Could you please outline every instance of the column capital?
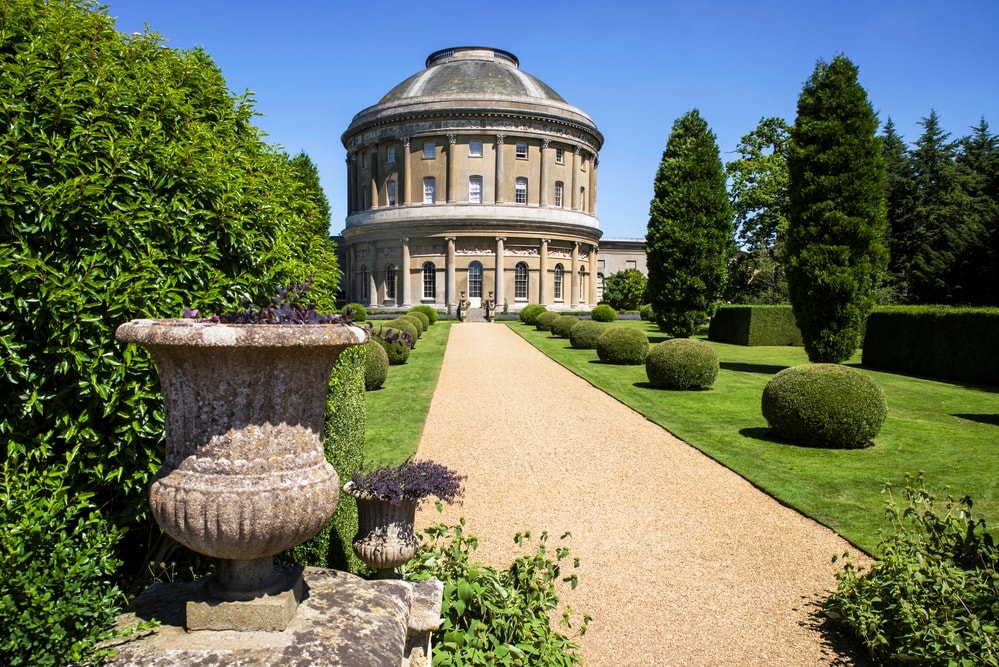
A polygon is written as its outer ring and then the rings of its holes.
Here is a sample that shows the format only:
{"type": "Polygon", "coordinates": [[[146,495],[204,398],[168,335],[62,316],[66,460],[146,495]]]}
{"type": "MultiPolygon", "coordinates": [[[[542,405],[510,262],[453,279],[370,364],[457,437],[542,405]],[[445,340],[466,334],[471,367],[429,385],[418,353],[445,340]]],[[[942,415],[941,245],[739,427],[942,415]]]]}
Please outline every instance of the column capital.
{"type": "Polygon", "coordinates": [[[550,139],[548,138],[543,138],[541,143],[541,147],[544,149],[548,147],[550,143],[550,139]]]}
{"type": "Polygon", "coordinates": [[[404,147],[409,147],[410,145],[411,138],[408,136],[404,136],[398,138],[402,143],[404,147]]]}
{"type": "Polygon", "coordinates": [[[551,239],[547,238],[540,238],[540,241],[543,243],[550,243],[551,241],[551,239]]]}
{"type": "Polygon", "coordinates": [[[507,237],[501,236],[496,236],[495,239],[497,241],[505,241],[507,237]]]}
{"type": "Polygon", "coordinates": [[[409,237],[401,237],[400,240],[403,243],[408,243],[409,241],[409,237]]]}
{"type": "Polygon", "coordinates": [[[448,133],[447,136],[449,143],[449,144],[454,145],[457,141],[457,134],[453,133],[448,133]]]}
{"type": "Polygon", "coordinates": [[[574,154],[580,155],[581,154],[583,149],[580,145],[575,145],[573,149],[574,154]]]}
{"type": "Polygon", "coordinates": [[[495,135],[496,139],[496,143],[499,144],[503,144],[505,140],[506,135],[502,134],[497,134],[495,135]]]}
{"type": "Polygon", "coordinates": [[[457,237],[453,236],[445,236],[444,239],[448,241],[455,241],[457,237]]]}

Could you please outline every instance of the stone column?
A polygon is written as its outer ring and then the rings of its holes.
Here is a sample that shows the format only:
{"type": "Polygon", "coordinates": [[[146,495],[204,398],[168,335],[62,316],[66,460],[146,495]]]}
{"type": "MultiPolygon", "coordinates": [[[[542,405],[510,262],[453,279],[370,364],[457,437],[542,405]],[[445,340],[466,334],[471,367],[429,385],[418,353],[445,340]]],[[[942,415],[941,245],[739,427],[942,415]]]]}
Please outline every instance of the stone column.
{"type": "Polygon", "coordinates": [[[591,246],[589,261],[590,283],[590,296],[589,303],[595,306],[598,300],[598,248],[595,244],[591,246]]]}
{"type": "Polygon", "coordinates": [[[597,214],[597,176],[598,158],[597,156],[593,156],[590,174],[590,183],[589,190],[590,204],[589,211],[595,218],[597,214]]]}
{"type": "Polygon", "coordinates": [[[504,198],[503,181],[504,177],[503,170],[503,148],[506,135],[496,134],[495,157],[495,184],[494,201],[498,204],[504,202],[504,198]]]}
{"type": "Polygon", "coordinates": [[[402,306],[406,307],[411,305],[411,274],[409,240],[408,236],[401,238],[402,248],[402,267],[401,272],[402,306]]]}
{"type": "Polygon", "coordinates": [[[576,241],[573,246],[572,253],[572,276],[570,280],[570,307],[576,308],[579,303],[580,298],[579,289],[579,247],[580,243],[576,241]]]}
{"type": "Polygon", "coordinates": [[[369,147],[369,161],[370,183],[371,209],[377,209],[379,197],[378,194],[378,176],[377,163],[378,155],[377,144],[371,144],[369,147]]]}
{"type": "Polygon", "coordinates": [[[571,206],[571,210],[575,211],[579,210],[580,205],[579,196],[579,191],[578,178],[580,167],[581,150],[579,146],[576,146],[573,153],[572,166],[571,191],[570,196],[571,206]]]}
{"type": "Polygon", "coordinates": [[[539,257],[540,261],[539,278],[539,304],[547,306],[548,304],[548,245],[550,240],[542,237],[539,257]]]}
{"type": "Polygon", "coordinates": [[[377,258],[377,246],[375,241],[369,241],[369,255],[371,259],[369,273],[369,305],[376,308],[378,304],[378,290],[376,258],[377,258]]]}
{"type": "Polygon", "coordinates": [[[504,295],[504,245],[505,237],[496,237],[495,283],[494,295],[495,303],[498,307],[503,303],[504,295]]]}
{"type": "Polygon", "coordinates": [[[457,163],[455,153],[457,142],[457,135],[452,133],[447,135],[448,141],[448,146],[446,159],[447,163],[446,203],[455,203],[457,200],[457,195],[458,185],[456,181],[457,163]]]}
{"type": "Polygon", "coordinates": [[[349,153],[345,159],[347,170],[347,210],[348,216],[353,214],[356,210],[356,175],[353,154],[349,153]]]}
{"type": "Polygon", "coordinates": [[[456,302],[456,278],[455,255],[455,237],[446,237],[447,242],[446,263],[446,283],[445,304],[448,309],[456,302]]]}
{"type": "Polygon", "coordinates": [[[348,250],[348,255],[350,267],[350,272],[347,279],[349,283],[347,287],[350,301],[355,302],[360,302],[360,295],[357,284],[358,279],[357,246],[356,244],[351,244],[348,250]]]}
{"type": "Polygon", "coordinates": [[[403,137],[399,139],[403,143],[402,150],[402,154],[399,160],[399,169],[402,173],[400,174],[401,178],[399,179],[400,191],[398,194],[398,201],[400,206],[408,204],[410,200],[409,196],[410,192],[410,175],[411,171],[409,162],[410,158],[410,137],[403,137]]]}
{"type": "Polygon", "coordinates": [[[541,144],[541,152],[540,169],[541,177],[540,198],[539,202],[541,207],[549,207],[549,176],[548,156],[550,139],[544,138],[541,144]]]}

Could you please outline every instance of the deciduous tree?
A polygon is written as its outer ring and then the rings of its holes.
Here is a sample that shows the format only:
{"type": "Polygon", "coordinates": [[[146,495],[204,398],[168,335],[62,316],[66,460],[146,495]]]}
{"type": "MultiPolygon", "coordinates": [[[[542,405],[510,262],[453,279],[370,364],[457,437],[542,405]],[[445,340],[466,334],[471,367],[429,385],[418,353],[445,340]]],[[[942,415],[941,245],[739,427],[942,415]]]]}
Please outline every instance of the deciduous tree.
{"type": "Polygon", "coordinates": [[[616,310],[637,310],[642,304],[645,296],[647,284],[647,278],[642,272],[636,269],[626,269],[609,275],[604,279],[603,300],[616,310]]]}

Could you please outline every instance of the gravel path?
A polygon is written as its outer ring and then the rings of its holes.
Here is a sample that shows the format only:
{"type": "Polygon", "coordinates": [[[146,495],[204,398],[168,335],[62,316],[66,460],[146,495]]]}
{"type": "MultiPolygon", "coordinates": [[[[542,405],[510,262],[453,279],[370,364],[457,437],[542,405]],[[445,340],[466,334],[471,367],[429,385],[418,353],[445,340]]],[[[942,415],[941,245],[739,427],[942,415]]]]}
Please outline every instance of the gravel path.
{"type": "MultiPolygon", "coordinates": [[[[579,587],[563,596],[576,610],[588,612],[594,619],[580,643],[588,667],[640,665],[703,666],[770,666],[867,665],[860,651],[823,626],[817,604],[835,586],[833,556],[851,547],[833,532],[787,508],[661,428],[547,358],[505,325],[468,322],[452,326],[440,377],[418,452],[418,458],[432,458],[467,474],[464,504],[444,509],[447,523],[466,516],[469,531],[479,538],[478,560],[503,567],[518,553],[512,539],[518,530],[549,531],[553,539],[570,530],[572,555],[580,558],[579,587]]],[[[441,519],[430,504],[417,515],[420,528],[441,519]]]]}

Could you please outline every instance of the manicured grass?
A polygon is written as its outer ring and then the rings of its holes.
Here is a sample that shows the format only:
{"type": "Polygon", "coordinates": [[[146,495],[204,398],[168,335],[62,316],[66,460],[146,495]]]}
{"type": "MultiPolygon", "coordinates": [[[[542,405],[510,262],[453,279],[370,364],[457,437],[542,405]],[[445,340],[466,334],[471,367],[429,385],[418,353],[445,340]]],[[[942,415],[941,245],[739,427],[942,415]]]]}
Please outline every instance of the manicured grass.
{"type": "Polygon", "coordinates": [[[424,332],[404,365],[390,366],[384,386],[380,390],[365,392],[366,419],[364,454],[366,462],[401,462],[416,452],[437,382],[452,321],[439,321],[424,332]]]}
{"type": "MultiPolygon", "coordinates": [[[[722,367],[712,390],[696,392],[657,390],[649,387],[643,366],[617,366],[600,363],[594,350],[573,350],[568,341],[517,323],[507,325],[554,360],[757,485],[770,495],[826,525],[869,553],[875,553],[879,529],[885,528],[882,489],[884,481],[902,487],[905,473],[924,471],[928,485],[942,491],[947,485],[956,497],[967,495],[974,499],[974,515],[985,518],[994,536],[999,534],[999,388],[967,386],[869,370],[885,392],[890,414],[873,447],[854,450],[835,450],[799,447],[771,440],[759,406],[762,392],[769,377],[785,367],[808,362],[802,347],[750,347],[713,343],[722,367]]],[[[614,322],[619,326],[633,326],[645,332],[653,344],[666,339],[653,324],[635,320],[614,322]]],[[[847,363],[860,367],[859,353],[847,363]]]]}

